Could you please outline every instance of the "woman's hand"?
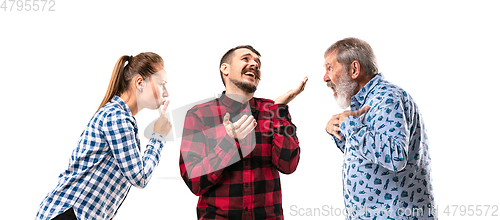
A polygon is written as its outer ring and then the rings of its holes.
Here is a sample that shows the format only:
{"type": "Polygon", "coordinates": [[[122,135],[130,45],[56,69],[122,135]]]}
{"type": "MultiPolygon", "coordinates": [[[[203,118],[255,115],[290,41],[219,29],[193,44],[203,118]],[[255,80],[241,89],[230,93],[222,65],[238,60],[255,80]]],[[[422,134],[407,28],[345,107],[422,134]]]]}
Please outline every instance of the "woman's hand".
{"type": "Polygon", "coordinates": [[[169,121],[165,116],[167,110],[168,104],[169,106],[169,101],[166,101],[166,102],[162,110],[162,112],[160,116],[156,122],[154,123],[154,127],[153,132],[161,135],[164,137],[166,137],[170,131],[172,127],[171,123],[169,121]]]}

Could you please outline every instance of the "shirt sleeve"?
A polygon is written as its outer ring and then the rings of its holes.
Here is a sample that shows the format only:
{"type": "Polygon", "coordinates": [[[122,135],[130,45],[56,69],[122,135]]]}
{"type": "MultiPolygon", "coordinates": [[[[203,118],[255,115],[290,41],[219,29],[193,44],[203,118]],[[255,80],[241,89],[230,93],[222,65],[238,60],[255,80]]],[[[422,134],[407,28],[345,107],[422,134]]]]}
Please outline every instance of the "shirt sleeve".
{"type": "MultiPolygon", "coordinates": [[[[328,133],[325,127],[325,131],[331,136],[334,141],[335,141],[336,145],[343,154],[345,150],[345,138],[339,139],[332,134],[328,133]]],[[[342,138],[344,136],[342,132],[339,132],[339,134],[342,138]]]]}
{"type": "Polygon", "coordinates": [[[381,98],[378,104],[372,107],[365,115],[358,118],[351,116],[345,118],[340,127],[346,138],[346,146],[350,150],[354,150],[367,159],[388,169],[394,171],[398,171],[403,170],[407,163],[407,159],[409,139],[409,132],[407,122],[405,119],[403,100],[398,98],[393,95],[387,95],[381,98]]]}
{"type": "Polygon", "coordinates": [[[293,173],[297,168],[300,157],[300,151],[299,142],[296,133],[297,129],[295,125],[291,122],[291,117],[288,110],[288,106],[283,104],[274,104],[269,107],[272,117],[273,140],[272,141],[272,162],[277,168],[281,172],[287,174],[293,173]]]}
{"type": "Polygon", "coordinates": [[[164,137],[159,134],[154,133],[152,137],[149,141],[143,156],[141,153],[135,130],[135,120],[119,111],[114,113],[110,113],[104,120],[102,130],[116,162],[121,172],[132,185],[143,189],[149,181],[155,168],[159,163],[161,152],[165,142],[164,137]]]}
{"type": "MultiPolygon", "coordinates": [[[[181,145],[180,165],[180,172],[183,179],[186,184],[194,194],[198,196],[203,194],[213,186],[221,179],[224,168],[240,160],[238,149],[237,142],[226,133],[224,128],[223,132],[217,132],[217,127],[205,129],[202,120],[191,110],[187,112],[185,120],[181,145]],[[215,142],[210,141],[206,134],[211,133],[217,138],[215,142]]],[[[223,126],[222,124],[217,126],[223,126]]]]}

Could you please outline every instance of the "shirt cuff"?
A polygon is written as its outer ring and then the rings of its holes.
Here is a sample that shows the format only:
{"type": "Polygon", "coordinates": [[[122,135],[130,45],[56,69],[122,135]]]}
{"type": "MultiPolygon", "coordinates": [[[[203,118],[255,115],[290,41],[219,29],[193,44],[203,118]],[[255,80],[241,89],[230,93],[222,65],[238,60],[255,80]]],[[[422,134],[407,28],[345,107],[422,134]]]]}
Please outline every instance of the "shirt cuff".
{"type": "Polygon", "coordinates": [[[150,139],[154,139],[154,140],[158,141],[163,144],[166,142],[165,138],[161,135],[157,133],[153,133],[150,139]]]}
{"type": "Polygon", "coordinates": [[[325,132],[331,136],[331,139],[335,141],[337,147],[344,153],[345,142],[345,138],[342,132],[339,132],[339,135],[344,138],[340,139],[339,139],[334,135],[329,133],[326,129],[325,127],[325,132]]]}

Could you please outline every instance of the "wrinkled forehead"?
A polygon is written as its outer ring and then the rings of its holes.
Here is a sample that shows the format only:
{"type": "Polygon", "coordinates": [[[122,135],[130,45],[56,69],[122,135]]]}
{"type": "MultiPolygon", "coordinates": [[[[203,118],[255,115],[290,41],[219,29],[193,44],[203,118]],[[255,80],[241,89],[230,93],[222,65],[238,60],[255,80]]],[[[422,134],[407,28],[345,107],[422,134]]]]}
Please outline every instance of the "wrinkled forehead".
{"type": "Polygon", "coordinates": [[[334,51],[329,54],[325,56],[325,58],[324,65],[326,66],[330,66],[334,65],[338,63],[336,57],[336,51],[334,51]]]}
{"type": "Polygon", "coordinates": [[[256,54],[250,50],[246,48],[241,48],[234,51],[233,59],[238,59],[245,56],[253,57],[256,60],[260,62],[260,57],[256,54]]]}

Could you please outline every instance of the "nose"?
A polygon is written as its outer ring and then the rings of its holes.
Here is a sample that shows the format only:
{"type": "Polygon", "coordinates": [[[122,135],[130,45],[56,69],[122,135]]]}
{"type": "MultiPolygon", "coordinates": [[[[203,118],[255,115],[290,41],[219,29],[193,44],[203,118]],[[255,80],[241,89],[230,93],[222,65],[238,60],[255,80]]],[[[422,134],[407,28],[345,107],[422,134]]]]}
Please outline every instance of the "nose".
{"type": "Polygon", "coordinates": [[[329,76],[328,77],[328,72],[325,72],[324,79],[323,77],[324,82],[332,81],[331,80],[329,76]]]}
{"type": "Polygon", "coordinates": [[[259,64],[254,60],[256,59],[250,59],[249,64],[250,65],[253,67],[255,67],[259,64]]]}
{"type": "Polygon", "coordinates": [[[169,96],[168,92],[166,88],[164,88],[163,98],[164,97],[168,97],[169,96]]]}

